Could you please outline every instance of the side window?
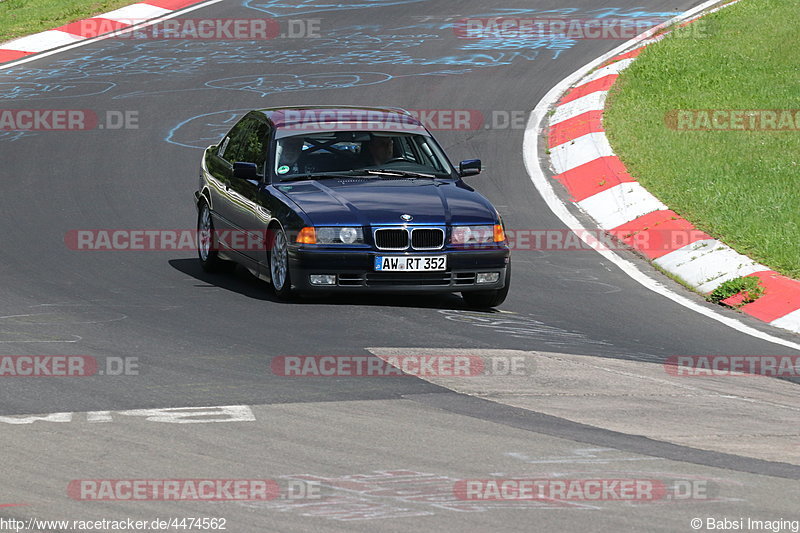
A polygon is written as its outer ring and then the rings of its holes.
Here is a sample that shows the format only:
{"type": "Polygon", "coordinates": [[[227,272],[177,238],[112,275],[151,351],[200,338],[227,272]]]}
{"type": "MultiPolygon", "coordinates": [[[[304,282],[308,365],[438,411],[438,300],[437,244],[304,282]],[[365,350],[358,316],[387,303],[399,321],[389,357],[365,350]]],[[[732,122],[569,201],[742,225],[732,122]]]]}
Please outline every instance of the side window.
{"type": "Polygon", "coordinates": [[[270,130],[269,126],[264,122],[254,120],[253,127],[249,129],[244,140],[243,145],[242,161],[254,163],[258,166],[259,174],[263,174],[264,170],[264,166],[268,155],[268,149],[267,141],[269,136],[270,130]]]}
{"type": "Polygon", "coordinates": [[[220,154],[222,158],[231,163],[240,161],[244,161],[241,157],[243,153],[243,146],[248,132],[253,126],[254,119],[250,118],[244,118],[232,128],[224,142],[220,154]]]}
{"type": "Polygon", "coordinates": [[[241,161],[240,157],[242,150],[242,145],[241,140],[244,135],[252,124],[251,119],[244,118],[238,122],[228,134],[228,137],[223,144],[225,147],[224,153],[220,154],[222,158],[230,163],[234,163],[237,161],[241,161]]]}
{"type": "Polygon", "coordinates": [[[404,159],[418,163],[424,164],[427,162],[422,161],[411,137],[401,137],[399,138],[401,149],[401,155],[404,159]]]}
{"type": "Polygon", "coordinates": [[[446,168],[444,167],[440,158],[443,154],[438,157],[437,156],[432,148],[425,139],[420,136],[419,139],[419,146],[413,146],[420,151],[418,151],[420,158],[425,164],[434,168],[440,172],[447,172],[446,168]]]}
{"type": "Polygon", "coordinates": [[[228,145],[230,141],[230,137],[226,136],[222,143],[220,144],[218,149],[217,156],[223,158],[228,145]]]}

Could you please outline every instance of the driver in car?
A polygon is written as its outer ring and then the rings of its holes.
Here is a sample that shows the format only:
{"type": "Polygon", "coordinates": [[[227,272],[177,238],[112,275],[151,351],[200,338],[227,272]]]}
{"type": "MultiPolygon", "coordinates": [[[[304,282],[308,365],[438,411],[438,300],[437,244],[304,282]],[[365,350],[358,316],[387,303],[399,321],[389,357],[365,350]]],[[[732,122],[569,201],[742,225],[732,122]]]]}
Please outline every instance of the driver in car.
{"type": "Polygon", "coordinates": [[[394,145],[392,137],[386,136],[372,136],[367,146],[368,158],[372,165],[378,166],[383,164],[388,160],[392,159],[394,150],[394,145]]]}
{"type": "Polygon", "coordinates": [[[299,161],[304,145],[304,140],[301,135],[300,137],[289,137],[280,141],[280,146],[281,150],[279,155],[278,174],[292,173],[295,174],[301,171],[301,165],[299,161]]]}

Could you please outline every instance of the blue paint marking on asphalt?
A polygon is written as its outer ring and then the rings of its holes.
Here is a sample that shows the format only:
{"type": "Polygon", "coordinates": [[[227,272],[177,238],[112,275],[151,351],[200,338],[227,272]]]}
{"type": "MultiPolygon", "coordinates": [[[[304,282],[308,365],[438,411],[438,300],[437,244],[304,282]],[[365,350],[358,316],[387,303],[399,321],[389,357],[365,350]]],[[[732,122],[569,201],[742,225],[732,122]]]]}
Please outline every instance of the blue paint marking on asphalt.
{"type": "Polygon", "coordinates": [[[667,20],[677,15],[680,11],[644,11],[637,8],[606,7],[592,10],[586,10],[582,8],[561,8],[546,10],[531,8],[495,8],[490,12],[480,13],[469,15],[474,18],[511,17],[530,18],[535,16],[541,18],[549,16],[558,17],[565,17],[583,12],[586,16],[576,18],[594,18],[598,19],[607,18],[650,18],[667,20]]]}
{"type": "MultiPolygon", "coordinates": [[[[520,61],[534,61],[547,57],[555,59],[576,45],[577,41],[550,35],[523,36],[513,39],[502,38],[458,39],[453,32],[453,24],[467,16],[441,18],[424,16],[412,17],[413,22],[384,26],[375,24],[355,25],[328,31],[320,37],[297,40],[302,48],[276,51],[272,42],[218,41],[211,47],[200,41],[158,41],[106,40],[102,48],[88,50],[76,57],[56,61],[51,68],[35,68],[27,65],[9,69],[0,74],[0,100],[67,98],[111,93],[122,77],[169,74],[171,78],[200,74],[211,66],[240,65],[376,65],[389,64],[416,67],[417,71],[400,76],[379,72],[354,72],[305,75],[283,74],[255,74],[210,80],[190,89],[130,92],[116,95],[115,99],[209,90],[233,90],[254,93],[262,97],[270,94],[298,91],[348,88],[386,82],[399,77],[434,75],[459,75],[480,68],[504,66],[520,61]],[[430,51],[423,45],[446,40],[454,44],[451,51],[443,54],[430,51]],[[114,82],[96,80],[113,76],[114,82]]],[[[244,0],[243,6],[276,17],[286,17],[333,11],[373,8],[424,2],[428,0],[356,0],[350,3],[340,3],[323,0],[306,0],[290,5],[282,0],[244,0]]],[[[674,13],[610,7],[586,11],[578,8],[539,9],[531,8],[497,8],[468,16],[474,18],[510,17],[645,18],[668,18],[674,13]]],[[[206,132],[188,135],[188,130],[203,118],[229,112],[219,111],[188,118],[173,128],[165,138],[167,142],[191,148],[202,148],[218,140],[225,132],[220,125],[212,126],[213,135],[206,132]]],[[[30,132],[0,132],[0,141],[19,140],[30,132]]]]}
{"type": "MultiPolygon", "coordinates": [[[[69,82],[113,76],[117,78],[140,75],[190,75],[199,73],[211,65],[254,64],[298,65],[303,64],[360,65],[393,64],[423,66],[502,66],[518,60],[532,61],[540,58],[542,52],[550,52],[551,59],[556,59],[565,51],[575,46],[577,41],[556,36],[534,36],[511,39],[495,38],[464,40],[440,32],[451,32],[454,20],[432,20],[428,17],[417,17],[413,24],[398,24],[394,27],[375,25],[356,25],[329,31],[321,37],[300,40],[301,49],[275,51],[272,42],[218,41],[211,49],[207,43],[199,41],[151,41],[137,43],[131,40],[105,41],[103,48],[88,51],[83,55],[67,60],[56,61],[52,68],[40,69],[24,66],[5,71],[0,77],[0,81],[24,80],[28,82],[69,82]],[[443,55],[426,53],[411,55],[409,51],[417,51],[430,41],[451,39],[455,49],[443,55]]],[[[519,16],[568,16],[580,12],[576,7],[550,10],[500,8],[472,16],[477,18],[519,16]]],[[[665,18],[672,13],[612,8],[581,12],[583,17],[665,18]]],[[[382,0],[363,1],[345,5],[314,0],[301,4],[302,12],[341,9],[363,6],[386,6],[410,1],[382,0]]],[[[281,1],[261,2],[250,1],[248,7],[270,10],[281,16],[300,13],[295,11],[278,13],[279,9],[289,9],[281,1]]],[[[15,91],[9,90],[4,98],[12,98],[15,91]]]]}
{"type": "Polygon", "coordinates": [[[270,74],[241,76],[211,80],[205,83],[205,87],[151,92],[138,91],[117,96],[113,99],[122,99],[135,97],[159,95],[181,92],[193,92],[220,89],[253,92],[262,97],[272,94],[282,92],[316,90],[336,88],[344,88],[381,83],[392,78],[389,74],[377,72],[358,72],[354,73],[325,73],[304,75],[286,74],[270,74]]]}
{"type": "Polygon", "coordinates": [[[381,7],[400,5],[423,2],[428,0],[354,0],[350,2],[332,2],[324,0],[302,0],[290,3],[280,0],[244,0],[242,4],[244,7],[263,12],[273,17],[281,17],[296,16],[329,11],[335,11],[381,7]]]}
{"type": "Polygon", "coordinates": [[[374,72],[360,72],[358,73],[328,73],[303,75],[287,74],[274,74],[258,76],[242,76],[213,80],[206,83],[207,87],[254,92],[262,96],[279,92],[346,88],[381,83],[392,78],[390,74],[374,72]]]}
{"type": "Polygon", "coordinates": [[[217,142],[232,128],[236,121],[252,109],[248,108],[211,112],[189,118],[172,128],[164,140],[179,146],[190,148],[204,148],[217,142]],[[189,138],[180,138],[183,129],[188,130],[189,138]],[[196,134],[193,130],[199,130],[196,134]]]}
{"type": "MultiPolygon", "coordinates": [[[[465,73],[481,67],[493,67],[510,64],[518,60],[532,61],[538,59],[542,50],[551,51],[553,60],[576,44],[575,40],[551,36],[522,37],[517,39],[483,39],[462,41],[459,48],[463,53],[432,57],[411,56],[406,51],[434,40],[443,40],[446,36],[434,32],[451,31],[454,20],[437,20],[421,16],[416,23],[388,27],[377,25],[355,25],[335,30],[312,42],[307,49],[272,54],[267,62],[282,64],[382,64],[428,66],[459,66],[464,68],[455,71],[419,72],[410,76],[465,73]],[[411,31],[415,33],[405,35],[402,31],[411,31]],[[338,48],[347,51],[335,53],[338,48]]],[[[321,75],[324,82],[321,86],[313,76],[290,76],[282,75],[244,76],[209,81],[204,85],[222,89],[252,91],[263,96],[277,92],[329,88],[345,88],[365,84],[362,75],[381,76],[370,83],[379,83],[399,77],[384,73],[349,73],[353,78],[349,81],[327,74],[321,75]]],[[[203,148],[218,141],[232,125],[227,120],[220,124],[208,124],[208,130],[199,136],[190,133],[201,122],[213,116],[226,116],[230,111],[200,115],[185,120],[170,131],[165,141],[185,147],[203,148]]],[[[551,10],[524,9],[520,10],[498,9],[490,13],[481,13],[475,17],[534,16],[567,16],[580,12],[576,7],[551,10]]],[[[617,17],[669,17],[672,13],[622,10],[617,7],[589,11],[594,18],[617,17]]],[[[285,6],[280,2],[260,2],[261,10],[274,16],[299,15],[300,11],[282,12],[277,9],[285,6]],[[272,11],[267,11],[266,6],[271,6],[272,11]]],[[[312,1],[304,4],[302,13],[333,9],[338,5],[312,1]]],[[[373,7],[387,2],[365,2],[373,7]]],[[[244,4],[255,9],[255,2],[248,1],[244,4]]]]}
{"type": "MultiPolygon", "coordinates": [[[[184,120],[170,130],[165,138],[165,142],[188,148],[203,149],[219,141],[230,129],[236,121],[252,108],[225,110],[197,115],[184,120]]],[[[352,85],[346,85],[342,83],[341,79],[334,84],[338,87],[375,84],[406,76],[393,76],[387,73],[373,72],[362,72],[360,73],[343,73],[321,74],[315,76],[345,77],[349,78],[352,85]]],[[[465,70],[446,70],[427,73],[422,75],[454,75],[463,74],[465,70]]],[[[307,86],[299,85],[293,90],[307,90],[320,88],[320,86],[307,86]]],[[[264,85],[255,85],[257,91],[264,90],[264,85]]],[[[282,92],[287,89],[273,90],[273,92],[282,92]]],[[[234,90],[243,90],[240,86],[234,90]]],[[[270,76],[262,76],[258,78],[267,78],[270,76]]],[[[409,76],[418,77],[414,74],[409,76]]]]}
{"type": "MultiPolygon", "coordinates": [[[[207,43],[199,41],[151,41],[138,43],[129,39],[104,41],[103,48],[89,51],[75,58],[57,61],[51,69],[40,69],[22,66],[4,72],[0,80],[8,78],[30,81],[71,81],[111,76],[116,78],[140,75],[189,75],[201,72],[210,65],[276,64],[281,65],[316,64],[363,65],[387,64],[414,65],[443,65],[502,66],[516,60],[537,60],[543,51],[549,51],[553,59],[576,45],[577,41],[556,36],[533,36],[529,38],[461,40],[450,34],[455,19],[435,20],[422,16],[411,24],[397,24],[393,27],[376,25],[356,25],[329,31],[321,37],[299,40],[303,48],[275,51],[272,42],[219,41],[210,49],[207,43]],[[421,48],[432,41],[450,39],[455,44],[453,52],[443,55],[409,54],[410,50],[421,48]]],[[[300,10],[290,10],[281,2],[247,2],[252,9],[271,10],[274,16],[368,6],[376,7],[409,2],[392,0],[361,2],[343,5],[315,0],[302,4],[300,10]]],[[[500,8],[470,16],[477,18],[520,16],[568,16],[580,12],[576,7],[550,10],[500,8]]],[[[634,17],[666,18],[672,13],[612,8],[582,11],[582,16],[627,18],[634,17]]]]}
{"type": "Polygon", "coordinates": [[[116,87],[116,83],[106,82],[108,83],[98,82],[41,83],[29,82],[0,82],[0,100],[10,100],[21,98],[26,100],[37,99],[49,99],[72,98],[97,95],[105,93],[116,87]]]}
{"type": "Polygon", "coordinates": [[[13,142],[23,138],[28,137],[35,136],[36,134],[26,131],[0,131],[0,142],[13,142]]]}

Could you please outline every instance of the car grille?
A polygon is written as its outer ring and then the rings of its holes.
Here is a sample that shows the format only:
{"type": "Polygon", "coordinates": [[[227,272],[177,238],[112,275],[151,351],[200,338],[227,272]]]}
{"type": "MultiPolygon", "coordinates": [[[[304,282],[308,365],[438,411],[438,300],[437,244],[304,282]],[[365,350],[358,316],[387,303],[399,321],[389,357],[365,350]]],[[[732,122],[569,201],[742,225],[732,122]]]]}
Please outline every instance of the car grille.
{"type": "Polygon", "coordinates": [[[405,229],[379,229],[375,231],[375,243],[378,249],[385,250],[404,250],[408,248],[408,231],[405,229]]]}
{"type": "Polygon", "coordinates": [[[441,249],[444,245],[445,231],[440,228],[382,228],[376,230],[374,234],[376,247],[381,250],[404,250],[408,249],[410,244],[413,249],[418,250],[434,250],[441,249]],[[409,232],[411,242],[409,243],[409,232]]]}
{"type": "Polygon", "coordinates": [[[419,250],[429,250],[438,249],[442,247],[444,243],[444,230],[437,228],[424,228],[420,229],[412,229],[412,248],[419,250]]]}
{"type": "Polygon", "coordinates": [[[454,286],[475,285],[476,272],[369,272],[364,274],[339,274],[338,279],[339,286],[349,286],[353,287],[364,286],[444,286],[450,285],[454,286]]]}
{"type": "Polygon", "coordinates": [[[450,285],[451,281],[451,273],[443,272],[415,272],[411,273],[397,272],[377,272],[366,274],[366,286],[395,286],[399,285],[418,286],[433,286],[450,285]]]}

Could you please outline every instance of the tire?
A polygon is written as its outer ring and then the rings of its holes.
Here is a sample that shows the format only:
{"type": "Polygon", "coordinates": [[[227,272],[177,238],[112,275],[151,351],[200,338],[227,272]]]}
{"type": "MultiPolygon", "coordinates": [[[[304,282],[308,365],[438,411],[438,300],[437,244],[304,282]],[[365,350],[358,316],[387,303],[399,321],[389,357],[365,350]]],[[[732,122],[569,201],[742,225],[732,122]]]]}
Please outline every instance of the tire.
{"type": "Polygon", "coordinates": [[[469,307],[482,309],[486,309],[496,307],[502,304],[505,300],[509,291],[511,276],[511,267],[509,263],[506,269],[505,284],[503,288],[495,290],[483,291],[462,292],[462,298],[469,307]]]}
{"type": "Polygon", "coordinates": [[[288,243],[285,233],[282,228],[271,228],[272,237],[270,241],[269,257],[270,277],[274,293],[280,300],[291,300],[293,295],[291,285],[291,279],[288,261],[288,243]]]}
{"type": "Polygon", "coordinates": [[[202,201],[198,212],[197,229],[197,235],[196,239],[198,254],[203,270],[210,273],[223,271],[226,266],[226,262],[219,258],[212,217],[210,209],[206,201],[202,201]]]}

